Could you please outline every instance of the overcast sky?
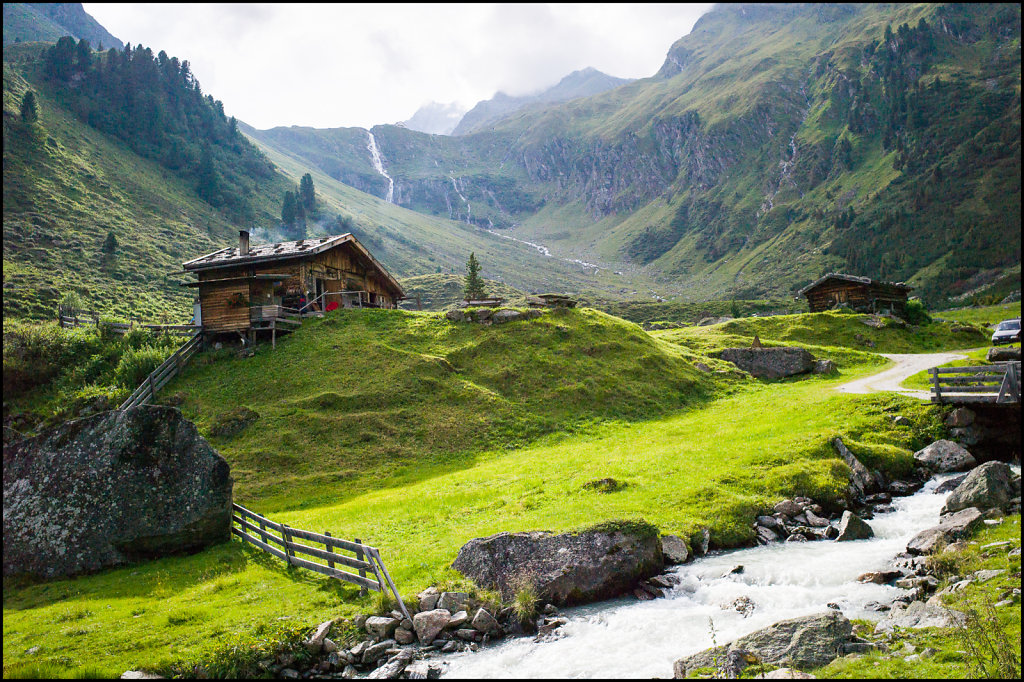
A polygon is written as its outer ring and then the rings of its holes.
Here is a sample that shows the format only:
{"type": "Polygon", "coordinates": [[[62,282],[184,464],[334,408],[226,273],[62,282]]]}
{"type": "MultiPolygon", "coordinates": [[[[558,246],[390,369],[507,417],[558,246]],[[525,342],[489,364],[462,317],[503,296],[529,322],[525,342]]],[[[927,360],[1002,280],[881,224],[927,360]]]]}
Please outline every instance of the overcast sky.
{"type": "Polygon", "coordinates": [[[383,5],[293,4],[289,5],[84,3],[85,10],[117,38],[188,60],[204,91],[223,101],[226,112],[260,129],[284,125],[326,127],[365,126],[406,120],[425,102],[459,102],[467,108],[501,90],[509,94],[525,94],[552,85],[572,71],[591,66],[614,76],[636,78],[654,75],[672,43],[687,33],[710,4],[548,5],[383,5]]]}

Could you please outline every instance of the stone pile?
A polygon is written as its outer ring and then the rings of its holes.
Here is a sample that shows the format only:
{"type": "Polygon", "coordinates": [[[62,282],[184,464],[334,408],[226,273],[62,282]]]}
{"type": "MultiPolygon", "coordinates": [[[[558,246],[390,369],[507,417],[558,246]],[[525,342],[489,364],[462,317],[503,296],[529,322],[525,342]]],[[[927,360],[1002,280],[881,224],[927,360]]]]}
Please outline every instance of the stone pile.
{"type": "Polygon", "coordinates": [[[454,309],[447,312],[446,317],[450,322],[475,323],[486,325],[499,324],[521,320],[533,319],[544,314],[543,310],[537,309],[519,310],[511,308],[501,308],[495,309],[484,307],[465,309],[454,309]]]}

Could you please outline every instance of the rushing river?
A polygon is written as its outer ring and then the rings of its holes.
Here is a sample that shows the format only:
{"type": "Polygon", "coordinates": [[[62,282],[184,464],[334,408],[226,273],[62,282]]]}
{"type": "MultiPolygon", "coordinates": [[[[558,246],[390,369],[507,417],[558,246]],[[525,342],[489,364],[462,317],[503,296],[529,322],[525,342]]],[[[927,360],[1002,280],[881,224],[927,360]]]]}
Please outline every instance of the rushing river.
{"type": "Polygon", "coordinates": [[[568,609],[562,615],[569,619],[557,639],[535,643],[532,638],[512,638],[474,653],[466,652],[447,657],[444,678],[510,678],[671,677],[673,661],[712,646],[712,630],[719,646],[781,620],[825,611],[830,601],[839,605],[846,617],[877,619],[884,614],[863,609],[869,601],[888,603],[906,591],[892,586],[857,583],[856,578],[864,572],[884,569],[916,533],[937,524],[946,495],[932,492],[950,474],[934,478],[917,494],[893,500],[895,511],[877,515],[868,522],[876,534],[873,539],[847,542],[778,543],[747,549],[718,553],[673,569],[682,581],[662,599],[643,602],[628,598],[568,609]],[[747,617],[728,606],[742,596],[756,604],[747,617]],[[745,567],[741,574],[728,574],[737,564],[745,567]]]}

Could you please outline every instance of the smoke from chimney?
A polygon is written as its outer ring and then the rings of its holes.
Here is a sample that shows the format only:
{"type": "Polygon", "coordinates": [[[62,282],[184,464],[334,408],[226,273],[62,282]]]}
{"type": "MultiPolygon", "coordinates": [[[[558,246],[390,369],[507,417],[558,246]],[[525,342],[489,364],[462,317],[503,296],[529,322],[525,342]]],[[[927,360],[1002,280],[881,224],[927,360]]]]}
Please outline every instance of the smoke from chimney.
{"type": "Polygon", "coordinates": [[[239,256],[246,256],[249,252],[249,232],[245,230],[239,230],[239,256]]]}

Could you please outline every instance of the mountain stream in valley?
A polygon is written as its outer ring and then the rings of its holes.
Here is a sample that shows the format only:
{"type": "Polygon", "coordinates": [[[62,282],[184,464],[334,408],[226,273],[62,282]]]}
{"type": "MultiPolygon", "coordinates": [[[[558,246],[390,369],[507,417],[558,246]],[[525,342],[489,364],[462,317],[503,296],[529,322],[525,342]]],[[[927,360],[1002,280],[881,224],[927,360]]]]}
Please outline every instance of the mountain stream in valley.
{"type": "Polygon", "coordinates": [[[565,610],[561,615],[570,621],[556,632],[557,638],[537,642],[531,637],[510,638],[476,652],[465,652],[445,657],[444,677],[455,678],[636,678],[671,677],[675,660],[731,641],[779,621],[826,611],[830,602],[838,605],[847,618],[880,619],[884,614],[864,608],[871,602],[889,603],[907,591],[893,586],[857,583],[857,577],[864,572],[885,569],[892,558],[904,550],[908,541],[921,530],[937,525],[946,494],[934,494],[935,487],[952,475],[936,476],[915,495],[893,499],[894,512],[877,514],[868,522],[876,535],[871,539],[845,542],[823,541],[796,543],[778,543],[746,549],[716,553],[670,570],[682,580],[661,599],[640,602],[630,597],[565,610]],[[746,616],[731,605],[743,597],[755,605],[746,616]],[[730,573],[738,564],[744,566],[741,573],[730,573]]]}

